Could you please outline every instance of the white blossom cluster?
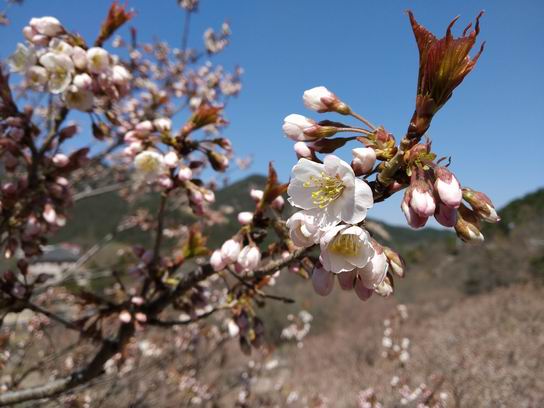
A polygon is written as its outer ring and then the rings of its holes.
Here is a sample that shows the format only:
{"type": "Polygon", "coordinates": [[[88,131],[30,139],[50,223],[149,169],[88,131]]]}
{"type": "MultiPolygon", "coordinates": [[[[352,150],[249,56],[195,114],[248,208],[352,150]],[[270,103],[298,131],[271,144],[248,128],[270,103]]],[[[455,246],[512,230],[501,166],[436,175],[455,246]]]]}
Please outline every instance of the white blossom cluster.
{"type": "Polygon", "coordinates": [[[296,315],[290,314],[286,318],[291,322],[289,325],[282,329],[281,338],[288,340],[297,341],[297,347],[302,348],[303,345],[302,340],[309,334],[311,327],[311,321],[313,320],[313,316],[309,312],[302,310],[296,315]]]}
{"type": "Polygon", "coordinates": [[[24,75],[27,86],[36,91],[47,91],[53,94],[60,94],[68,108],[83,111],[91,111],[95,104],[95,97],[103,95],[115,99],[127,92],[132,77],[130,73],[124,66],[120,64],[117,57],[109,54],[106,50],[100,47],[93,47],[86,49],[79,45],[56,18],[47,16],[39,18],[32,18],[23,31],[27,44],[19,43],[14,53],[9,59],[10,70],[24,75]]]}
{"type": "MultiPolygon", "coordinates": [[[[390,294],[379,287],[384,281],[388,268],[388,262],[383,250],[370,236],[363,226],[368,211],[373,205],[373,192],[365,181],[357,177],[352,166],[333,154],[325,155],[322,163],[311,157],[301,157],[292,170],[291,178],[287,193],[291,204],[301,210],[289,218],[287,222],[291,239],[296,246],[305,248],[318,244],[321,251],[320,260],[323,267],[314,269],[313,276],[314,287],[319,294],[326,295],[333,289],[335,274],[338,278],[342,289],[353,289],[361,299],[366,300],[376,289],[380,293],[390,294]]],[[[285,120],[283,129],[287,136],[298,141],[311,141],[311,136],[315,133],[320,135],[320,126],[313,122],[303,123],[305,118],[300,115],[289,115],[285,120]]],[[[322,101],[336,100],[334,95],[324,87],[317,87],[305,92],[303,98],[305,106],[319,112],[328,109],[322,101]]],[[[296,149],[303,151],[305,146],[297,144],[296,149]]],[[[357,158],[358,151],[353,155],[357,158]]]]}

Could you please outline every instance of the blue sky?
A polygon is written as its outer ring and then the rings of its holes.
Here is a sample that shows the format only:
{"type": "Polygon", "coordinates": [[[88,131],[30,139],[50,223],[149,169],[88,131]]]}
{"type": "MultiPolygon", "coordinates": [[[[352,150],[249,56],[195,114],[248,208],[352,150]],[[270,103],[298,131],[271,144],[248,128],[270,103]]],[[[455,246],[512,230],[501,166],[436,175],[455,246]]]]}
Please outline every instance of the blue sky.
{"type": "MultiPolygon", "coordinates": [[[[231,123],[225,134],[231,138],[238,155],[252,154],[255,162],[249,172],[265,172],[268,161],[273,160],[282,178],[287,179],[295,158],[290,141],[283,137],[281,130],[282,119],[289,113],[300,113],[315,117],[325,118],[306,111],[301,100],[302,91],[313,86],[325,85],[372,122],[382,124],[400,139],[413,111],[418,65],[418,54],[405,11],[412,8],[417,19],[432,31],[441,35],[452,18],[461,14],[458,31],[474,18],[481,9],[485,10],[480,38],[486,41],[486,49],[477,66],[434,120],[429,133],[433,140],[433,148],[440,155],[452,155],[452,168],[464,185],[486,191],[499,207],[514,198],[543,186],[544,162],[536,156],[544,150],[544,3],[540,0],[512,1],[503,0],[485,1],[466,0],[432,2],[427,0],[411,1],[390,0],[381,2],[357,0],[332,1],[322,0],[204,0],[192,23],[190,45],[201,46],[203,31],[208,27],[217,28],[227,19],[233,28],[232,43],[218,60],[228,68],[240,65],[245,69],[243,92],[229,104],[227,115],[231,123]]],[[[54,15],[70,29],[80,32],[87,39],[94,39],[110,2],[106,0],[81,1],[63,0],[26,0],[24,6],[9,9],[11,25],[1,29],[0,57],[5,58],[22,38],[20,31],[31,16],[54,15]]],[[[143,41],[157,37],[179,46],[184,15],[174,0],[130,0],[129,5],[139,13],[133,22],[139,29],[139,38],[143,41]]],[[[372,216],[397,224],[405,222],[399,209],[401,194],[372,210],[372,216]]],[[[342,151],[344,158],[350,160],[349,151],[342,151]]]]}

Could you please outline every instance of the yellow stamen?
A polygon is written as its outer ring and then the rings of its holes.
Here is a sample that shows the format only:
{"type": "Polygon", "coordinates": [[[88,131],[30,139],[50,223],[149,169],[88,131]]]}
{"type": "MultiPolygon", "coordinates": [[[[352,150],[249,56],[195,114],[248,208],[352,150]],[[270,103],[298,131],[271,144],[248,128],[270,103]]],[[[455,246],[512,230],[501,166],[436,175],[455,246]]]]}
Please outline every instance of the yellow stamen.
{"type": "Polygon", "coordinates": [[[320,177],[311,176],[309,180],[304,183],[304,188],[312,188],[317,190],[311,193],[313,199],[313,203],[320,208],[324,208],[332,202],[340,197],[345,187],[341,179],[337,176],[333,177],[328,175],[324,172],[322,172],[320,177]]]}
{"type": "Polygon", "coordinates": [[[342,234],[335,237],[330,247],[331,251],[340,255],[347,256],[356,256],[361,246],[360,242],[357,235],[351,234],[342,234]]]}

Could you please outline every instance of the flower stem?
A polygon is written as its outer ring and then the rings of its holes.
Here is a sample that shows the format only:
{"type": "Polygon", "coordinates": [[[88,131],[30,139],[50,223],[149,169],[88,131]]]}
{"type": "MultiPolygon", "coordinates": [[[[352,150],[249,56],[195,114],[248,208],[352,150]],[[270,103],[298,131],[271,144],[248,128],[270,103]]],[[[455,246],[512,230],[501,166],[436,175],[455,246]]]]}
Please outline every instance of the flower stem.
{"type": "Polygon", "coordinates": [[[376,126],[375,126],[366,119],[360,115],[355,112],[351,111],[350,115],[357,119],[363,123],[371,129],[374,130],[376,129],[376,126]]]}

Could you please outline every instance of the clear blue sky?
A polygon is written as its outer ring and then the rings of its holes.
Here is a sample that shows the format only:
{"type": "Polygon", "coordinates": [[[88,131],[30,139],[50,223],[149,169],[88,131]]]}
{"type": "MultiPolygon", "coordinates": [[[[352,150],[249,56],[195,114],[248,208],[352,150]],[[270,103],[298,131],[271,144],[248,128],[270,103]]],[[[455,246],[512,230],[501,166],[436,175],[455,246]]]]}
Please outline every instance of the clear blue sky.
{"type": "MultiPolygon", "coordinates": [[[[274,160],[282,178],[286,180],[295,161],[291,142],[282,136],[281,125],[286,114],[295,112],[313,116],[302,105],[301,96],[304,89],[324,84],[372,122],[382,124],[399,138],[404,133],[413,110],[418,64],[418,54],[405,11],[408,7],[415,12],[416,18],[434,32],[442,34],[453,16],[461,15],[458,30],[474,19],[480,9],[485,9],[480,40],[486,40],[486,49],[477,66],[434,120],[429,133],[438,155],[453,155],[452,168],[463,184],[486,191],[499,207],[514,198],[543,186],[544,160],[538,157],[544,150],[544,3],[540,0],[525,1],[489,0],[428,1],[295,0],[203,0],[199,11],[193,20],[191,44],[201,46],[203,31],[210,26],[217,29],[226,18],[232,25],[232,43],[219,60],[229,69],[239,64],[245,68],[243,93],[230,104],[227,115],[232,124],[226,132],[240,155],[253,154],[255,160],[250,172],[265,172],[268,160],[274,160]]],[[[88,39],[93,39],[110,2],[106,0],[26,0],[24,6],[10,8],[11,27],[0,28],[0,56],[5,58],[22,38],[20,30],[31,16],[53,15],[88,39]]],[[[129,4],[139,13],[132,22],[139,28],[140,40],[151,40],[155,35],[179,47],[182,27],[182,12],[174,0],[130,0],[129,4]]],[[[399,195],[374,209],[371,215],[393,223],[403,223],[399,195]]]]}

